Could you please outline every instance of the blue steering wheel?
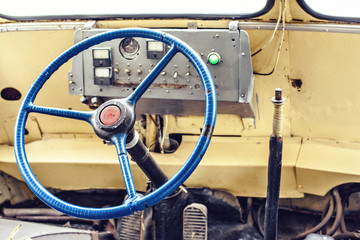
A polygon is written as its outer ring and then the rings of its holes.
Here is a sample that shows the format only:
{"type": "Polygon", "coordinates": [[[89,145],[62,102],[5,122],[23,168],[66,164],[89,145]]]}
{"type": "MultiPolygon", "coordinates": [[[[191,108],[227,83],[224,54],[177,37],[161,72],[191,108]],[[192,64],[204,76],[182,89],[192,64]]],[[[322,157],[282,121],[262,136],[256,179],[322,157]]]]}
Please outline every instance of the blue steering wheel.
{"type": "Polygon", "coordinates": [[[66,214],[76,217],[90,219],[108,219],[122,217],[144,209],[157,203],[172,193],[188,178],[198,165],[205,153],[210,142],[216,119],[216,94],[214,84],[210,73],[203,61],[196,52],[185,43],[169,34],[154,30],[137,28],[127,28],[103,33],[84,40],[75,45],[63,53],[51,63],[37,78],[27,93],[20,108],[15,126],[14,149],[19,169],[26,183],[39,199],[51,207],[66,214]],[[202,81],[205,93],[206,107],[202,132],[193,151],[187,160],[177,173],[163,185],[145,196],[141,196],[136,192],[127,154],[126,147],[126,137],[132,129],[135,119],[135,107],[137,102],[143,94],[178,51],[190,60],[196,69],[202,81]],[[24,141],[25,126],[29,112],[33,112],[85,121],[91,124],[98,136],[112,142],[116,148],[128,196],[127,200],[121,205],[104,208],[91,208],[74,205],[57,198],[41,185],[30,168],[26,155],[24,141]],[[134,91],[126,99],[116,99],[106,102],[95,111],[79,111],[53,108],[35,105],[33,103],[38,93],[44,84],[57,69],[73,57],[88,48],[103,42],[125,37],[138,37],[157,40],[163,42],[171,47],[167,53],[134,91]],[[113,108],[117,107],[122,115],[108,126],[101,126],[100,112],[109,106],[113,108]]]}

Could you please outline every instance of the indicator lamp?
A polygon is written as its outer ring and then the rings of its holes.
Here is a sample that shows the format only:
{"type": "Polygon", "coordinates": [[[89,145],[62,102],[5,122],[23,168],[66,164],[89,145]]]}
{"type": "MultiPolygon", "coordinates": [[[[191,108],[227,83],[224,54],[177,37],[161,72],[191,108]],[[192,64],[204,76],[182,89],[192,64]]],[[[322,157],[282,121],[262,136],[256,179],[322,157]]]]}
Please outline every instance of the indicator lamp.
{"type": "Polygon", "coordinates": [[[218,64],[221,60],[221,58],[219,54],[215,52],[211,52],[208,56],[207,59],[208,57],[208,62],[213,65],[214,65],[218,64]]]}

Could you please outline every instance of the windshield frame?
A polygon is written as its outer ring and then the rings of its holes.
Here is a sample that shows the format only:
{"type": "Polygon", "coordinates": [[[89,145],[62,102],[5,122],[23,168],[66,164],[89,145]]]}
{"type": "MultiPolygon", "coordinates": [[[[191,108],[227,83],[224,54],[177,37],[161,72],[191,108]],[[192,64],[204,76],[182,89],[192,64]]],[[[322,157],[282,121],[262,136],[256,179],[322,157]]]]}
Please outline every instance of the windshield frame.
{"type": "Polygon", "coordinates": [[[144,14],[92,14],[60,15],[52,15],[30,16],[19,16],[7,15],[0,12],[0,18],[17,21],[27,21],[50,20],[94,20],[117,19],[142,19],[146,18],[167,19],[183,18],[192,19],[216,20],[219,19],[246,19],[258,17],[265,14],[271,10],[274,6],[275,0],[267,0],[264,8],[254,13],[234,15],[235,14],[185,14],[158,14],[154,13],[144,14]]]}

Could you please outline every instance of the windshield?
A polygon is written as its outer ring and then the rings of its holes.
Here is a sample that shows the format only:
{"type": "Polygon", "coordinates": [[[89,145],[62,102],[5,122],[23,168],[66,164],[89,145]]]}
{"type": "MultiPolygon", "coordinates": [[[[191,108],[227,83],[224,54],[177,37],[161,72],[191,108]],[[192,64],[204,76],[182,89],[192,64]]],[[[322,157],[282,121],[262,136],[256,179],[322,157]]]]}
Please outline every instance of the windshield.
{"type": "Polygon", "coordinates": [[[127,2],[116,0],[106,0],[99,2],[93,2],[82,0],[77,1],[71,0],[63,0],[58,2],[45,0],[15,0],[4,2],[1,7],[1,15],[13,18],[30,17],[40,17],[63,16],[86,16],[96,18],[102,16],[136,17],[137,16],[156,16],[160,17],[165,16],[185,16],[201,16],[205,15],[212,16],[245,16],[261,14],[268,11],[273,6],[273,1],[263,0],[223,0],[219,2],[214,1],[196,0],[183,0],[176,2],[165,0],[154,0],[150,1],[146,0],[132,1],[127,2]]]}
{"type": "Polygon", "coordinates": [[[305,11],[314,16],[321,19],[335,20],[346,21],[359,21],[360,15],[360,0],[298,0],[299,4],[303,7],[305,11]]]}

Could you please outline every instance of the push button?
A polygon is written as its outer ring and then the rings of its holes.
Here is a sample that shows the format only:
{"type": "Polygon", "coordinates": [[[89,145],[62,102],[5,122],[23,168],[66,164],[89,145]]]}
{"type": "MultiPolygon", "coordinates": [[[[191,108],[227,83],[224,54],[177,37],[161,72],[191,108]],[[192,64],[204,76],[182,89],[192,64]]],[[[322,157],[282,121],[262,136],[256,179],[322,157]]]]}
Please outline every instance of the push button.
{"type": "Polygon", "coordinates": [[[101,111],[100,115],[100,119],[101,123],[107,126],[109,126],[113,125],[119,121],[121,117],[121,112],[120,108],[114,105],[111,105],[106,107],[101,111]]]}
{"type": "Polygon", "coordinates": [[[221,58],[219,54],[215,52],[213,52],[209,54],[208,57],[208,62],[213,65],[214,65],[218,64],[221,60],[221,58]]]}

